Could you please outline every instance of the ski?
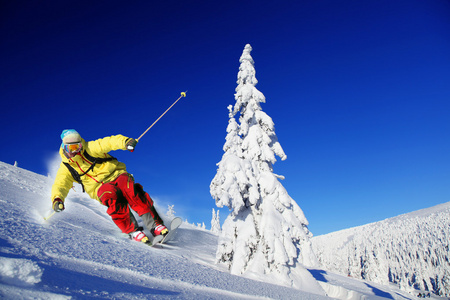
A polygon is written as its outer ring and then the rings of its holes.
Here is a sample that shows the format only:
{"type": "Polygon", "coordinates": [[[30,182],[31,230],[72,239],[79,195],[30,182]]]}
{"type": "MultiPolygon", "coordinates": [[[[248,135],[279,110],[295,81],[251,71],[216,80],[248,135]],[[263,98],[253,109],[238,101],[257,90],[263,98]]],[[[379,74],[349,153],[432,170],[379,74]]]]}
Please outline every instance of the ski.
{"type": "Polygon", "coordinates": [[[169,227],[169,232],[167,235],[163,236],[164,235],[159,235],[155,237],[154,238],[152,242],[152,246],[154,246],[159,244],[163,244],[172,239],[176,230],[181,224],[182,223],[182,219],[178,217],[175,217],[171,222],[170,226],[169,227]]]}
{"type": "Polygon", "coordinates": [[[155,237],[154,237],[152,241],[151,242],[150,244],[149,242],[149,246],[153,246],[152,247],[159,244],[164,238],[164,236],[163,235],[159,235],[155,237]]]}

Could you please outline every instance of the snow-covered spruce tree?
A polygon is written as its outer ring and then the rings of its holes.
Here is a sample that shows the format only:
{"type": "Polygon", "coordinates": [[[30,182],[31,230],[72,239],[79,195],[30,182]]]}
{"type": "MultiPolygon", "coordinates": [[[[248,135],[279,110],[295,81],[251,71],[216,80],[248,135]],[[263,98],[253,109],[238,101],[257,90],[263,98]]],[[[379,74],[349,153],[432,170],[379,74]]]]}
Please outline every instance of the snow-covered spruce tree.
{"type": "Polygon", "coordinates": [[[250,54],[251,46],[246,45],[241,58],[235,97],[236,103],[233,108],[229,106],[229,122],[222,160],[218,164],[218,170],[210,186],[210,191],[218,207],[227,206],[231,212],[225,221],[222,230],[216,255],[217,261],[226,265],[232,274],[243,274],[250,277],[257,274],[264,274],[274,277],[278,283],[303,289],[321,290],[318,284],[304,266],[317,266],[317,260],[312,250],[310,240],[311,234],[307,228],[308,222],[301,209],[289,195],[278,179],[283,177],[273,173],[273,165],[276,161],[275,155],[284,160],[286,156],[276,136],[272,119],[262,111],[260,103],[265,102],[265,97],[255,86],[257,82],[255,75],[254,62],[250,54]],[[240,125],[236,122],[235,117],[238,112],[240,125]]]}

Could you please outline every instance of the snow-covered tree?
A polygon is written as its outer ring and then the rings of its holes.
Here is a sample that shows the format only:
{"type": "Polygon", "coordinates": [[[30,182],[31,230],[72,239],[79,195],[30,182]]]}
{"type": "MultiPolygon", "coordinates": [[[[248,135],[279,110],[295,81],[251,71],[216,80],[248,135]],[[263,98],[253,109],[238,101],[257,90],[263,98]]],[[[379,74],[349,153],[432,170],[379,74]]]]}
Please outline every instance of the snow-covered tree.
{"type": "Polygon", "coordinates": [[[174,205],[168,205],[168,209],[166,214],[169,219],[171,220],[175,218],[176,211],[175,213],[174,209],[174,205]]]}
{"type": "Polygon", "coordinates": [[[221,229],[220,228],[220,223],[219,210],[216,212],[214,208],[212,210],[211,228],[211,230],[212,232],[217,234],[220,233],[221,229]]]}
{"type": "Polygon", "coordinates": [[[317,283],[303,265],[313,266],[318,263],[312,251],[310,240],[311,234],[307,228],[308,222],[299,206],[289,195],[278,179],[284,178],[273,173],[273,166],[277,156],[284,160],[286,156],[275,134],[273,121],[261,108],[260,103],[265,103],[265,97],[255,86],[257,82],[255,75],[254,62],[250,54],[252,49],[250,45],[246,45],[241,57],[235,97],[236,103],[232,109],[229,105],[229,122],[222,160],[218,164],[218,170],[210,186],[210,191],[218,207],[227,206],[231,212],[225,221],[222,230],[216,255],[218,262],[226,264],[232,274],[242,274],[250,276],[253,272],[271,275],[280,283],[304,289],[308,286],[317,288],[317,283]],[[240,125],[234,119],[238,113],[240,125]]]}
{"type": "Polygon", "coordinates": [[[257,183],[253,178],[250,161],[243,158],[242,144],[242,140],[238,133],[239,127],[232,112],[232,105],[228,106],[229,114],[229,123],[227,127],[227,132],[226,141],[223,148],[225,152],[221,160],[218,164],[218,170],[210,186],[210,191],[216,201],[216,206],[221,207],[226,206],[233,210],[235,215],[244,207],[250,205],[250,198],[254,199],[259,196],[256,187],[257,183]]]}

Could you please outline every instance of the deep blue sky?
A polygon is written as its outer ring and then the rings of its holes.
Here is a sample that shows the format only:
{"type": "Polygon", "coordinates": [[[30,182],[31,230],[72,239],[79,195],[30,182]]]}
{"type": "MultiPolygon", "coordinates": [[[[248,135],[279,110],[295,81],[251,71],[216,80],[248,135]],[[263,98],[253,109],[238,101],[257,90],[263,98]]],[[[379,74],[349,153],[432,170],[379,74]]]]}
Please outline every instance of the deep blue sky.
{"type": "MultiPolygon", "coordinates": [[[[0,118],[3,145],[0,149],[0,160],[45,175],[48,171],[48,161],[58,150],[61,130],[75,127],[87,141],[118,133],[137,138],[183,91],[188,90],[188,97],[182,100],[143,137],[134,153],[119,151],[112,153],[127,164],[129,171],[161,205],[175,204],[175,211],[191,222],[204,222],[209,229],[214,202],[209,193],[209,186],[222,155],[228,117],[227,106],[233,103],[240,54],[247,43],[252,45],[259,90],[267,97],[262,109],[274,119],[277,136],[289,159],[275,163],[275,173],[287,177],[282,183],[303,210],[315,235],[364,224],[441,203],[450,201],[450,113],[450,0],[392,0],[370,1],[350,0],[236,1],[83,1],[72,1],[3,1],[0,7],[0,95],[2,103],[0,118]]],[[[226,218],[227,210],[221,209],[221,222],[226,218]]]]}

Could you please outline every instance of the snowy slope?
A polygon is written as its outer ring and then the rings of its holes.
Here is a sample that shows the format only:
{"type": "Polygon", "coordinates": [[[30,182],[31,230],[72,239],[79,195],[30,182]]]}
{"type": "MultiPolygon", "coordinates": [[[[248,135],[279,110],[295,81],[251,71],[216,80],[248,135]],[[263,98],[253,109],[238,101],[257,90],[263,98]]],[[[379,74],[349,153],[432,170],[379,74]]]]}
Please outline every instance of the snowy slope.
{"type": "Polygon", "coordinates": [[[408,291],[422,290],[446,297],[450,297],[450,253],[449,249],[450,237],[450,202],[359,227],[348,229],[313,238],[313,248],[321,263],[327,269],[357,278],[365,279],[382,284],[396,283],[403,289],[408,291]]]}
{"type": "MultiPolygon", "coordinates": [[[[121,234],[109,218],[104,207],[82,194],[71,191],[66,203],[66,210],[53,216],[50,220],[44,222],[43,217],[50,213],[49,193],[52,179],[0,162],[0,298],[5,299],[210,299],[324,299],[325,297],[266,282],[264,276],[255,280],[232,275],[218,266],[214,262],[218,236],[184,223],[178,231],[174,241],[165,247],[153,248],[131,241],[121,234]]],[[[331,297],[342,299],[415,299],[410,295],[393,286],[385,286],[339,275],[323,270],[309,270],[331,297]]]]}

